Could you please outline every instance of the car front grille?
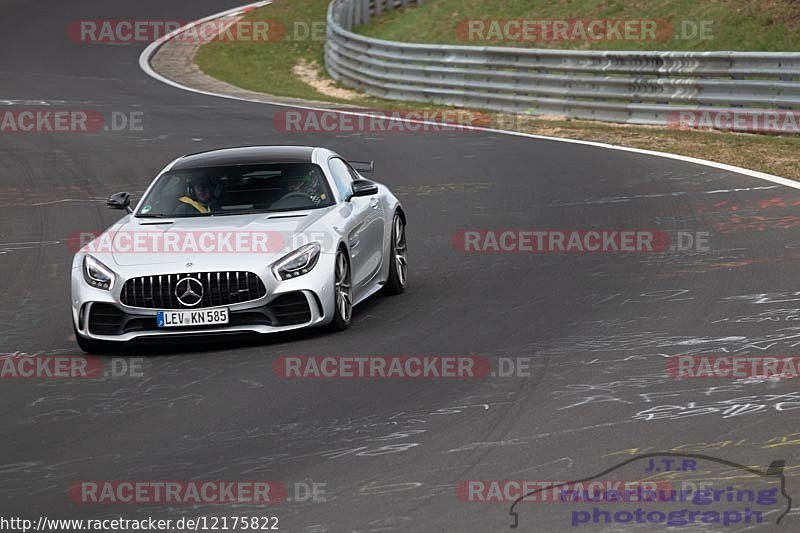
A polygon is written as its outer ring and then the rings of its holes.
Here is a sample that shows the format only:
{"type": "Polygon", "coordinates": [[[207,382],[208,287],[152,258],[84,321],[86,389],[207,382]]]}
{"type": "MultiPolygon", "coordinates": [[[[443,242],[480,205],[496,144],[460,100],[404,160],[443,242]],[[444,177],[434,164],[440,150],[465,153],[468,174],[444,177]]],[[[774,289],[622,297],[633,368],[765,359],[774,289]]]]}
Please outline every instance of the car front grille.
{"type": "Polygon", "coordinates": [[[266,289],[259,276],[251,272],[236,271],[171,274],[138,277],[127,280],[121,290],[121,302],[128,306],[140,308],[159,309],[195,309],[228,305],[255,300],[266,296],[266,289]],[[195,305],[187,305],[180,302],[176,293],[177,283],[186,278],[192,278],[199,281],[203,288],[201,301],[195,305]]]}
{"type": "Polygon", "coordinates": [[[298,291],[279,295],[264,306],[231,312],[229,316],[229,324],[222,326],[218,325],[198,326],[187,328],[158,328],[156,315],[146,316],[128,313],[111,304],[99,302],[90,305],[88,324],[89,332],[96,335],[119,335],[127,333],[158,332],[179,330],[194,333],[226,327],[260,325],[277,327],[306,324],[312,319],[312,312],[307,299],[303,293],[298,291]]]}

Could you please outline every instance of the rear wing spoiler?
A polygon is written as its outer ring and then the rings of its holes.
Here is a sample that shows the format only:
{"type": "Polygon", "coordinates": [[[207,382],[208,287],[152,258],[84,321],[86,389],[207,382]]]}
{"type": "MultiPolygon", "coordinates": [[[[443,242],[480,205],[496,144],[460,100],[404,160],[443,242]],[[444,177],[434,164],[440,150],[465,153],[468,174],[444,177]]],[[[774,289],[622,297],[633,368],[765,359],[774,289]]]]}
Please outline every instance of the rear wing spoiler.
{"type": "Polygon", "coordinates": [[[374,173],[374,161],[370,160],[371,161],[349,161],[352,167],[357,171],[362,174],[368,174],[373,177],[374,173]]]}

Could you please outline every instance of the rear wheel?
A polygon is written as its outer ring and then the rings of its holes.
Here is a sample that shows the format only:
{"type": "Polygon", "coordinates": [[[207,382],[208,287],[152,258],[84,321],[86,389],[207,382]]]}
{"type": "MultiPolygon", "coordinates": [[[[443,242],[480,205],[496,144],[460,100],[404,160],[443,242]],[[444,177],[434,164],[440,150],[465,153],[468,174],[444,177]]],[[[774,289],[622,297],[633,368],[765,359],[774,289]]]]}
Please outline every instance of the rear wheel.
{"type": "Polygon", "coordinates": [[[329,328],[335,331],[346,330],[350,325],[352,317],[352,290],[349,259],[346,252],[342,249],[338,249],[335,260],[334,287],[334,297],[335,301],[334,310],[334,316],[329,328]]]}
{"type": "Polygon", "coordinates": [[[388,278],[384,290],[386,294],[395,295],[404,292],[407,283],[408,269],[405,223],[402,217],[399,213],[395,213],[392,225],[392,233],[390,251],[390,261],[388,278]]]}

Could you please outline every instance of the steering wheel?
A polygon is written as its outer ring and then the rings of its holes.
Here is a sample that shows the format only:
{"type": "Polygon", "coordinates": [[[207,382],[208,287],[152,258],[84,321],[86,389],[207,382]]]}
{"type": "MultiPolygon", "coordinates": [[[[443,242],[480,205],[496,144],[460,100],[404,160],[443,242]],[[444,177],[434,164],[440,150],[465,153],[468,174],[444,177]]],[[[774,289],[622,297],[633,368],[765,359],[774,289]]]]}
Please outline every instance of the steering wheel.
{"type": "Polygon", "coordinates": [[[303,192],[299,191],[294,191],[289,193],[288,193],[275,202],[275,203],[283,201],[287,199],[303,197],[303,198],[313,202],[313,198],[309,195],[303,192]]]}

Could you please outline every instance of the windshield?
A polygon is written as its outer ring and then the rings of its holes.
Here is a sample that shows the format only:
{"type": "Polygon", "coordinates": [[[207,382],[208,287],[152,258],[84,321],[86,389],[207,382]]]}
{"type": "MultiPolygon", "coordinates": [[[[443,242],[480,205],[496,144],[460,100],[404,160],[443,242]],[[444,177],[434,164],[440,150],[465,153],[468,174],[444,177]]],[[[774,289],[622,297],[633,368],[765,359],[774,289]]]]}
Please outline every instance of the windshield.
{"type": "Polygon", "coordinates": [[[161,176],[142,202],[136,217],[196,217],[313,209],[331,206],[334,202],[325,176],[318,165],[307,163],[283,163],[258,165],[211,167],[169,171],[161,176]]]}

